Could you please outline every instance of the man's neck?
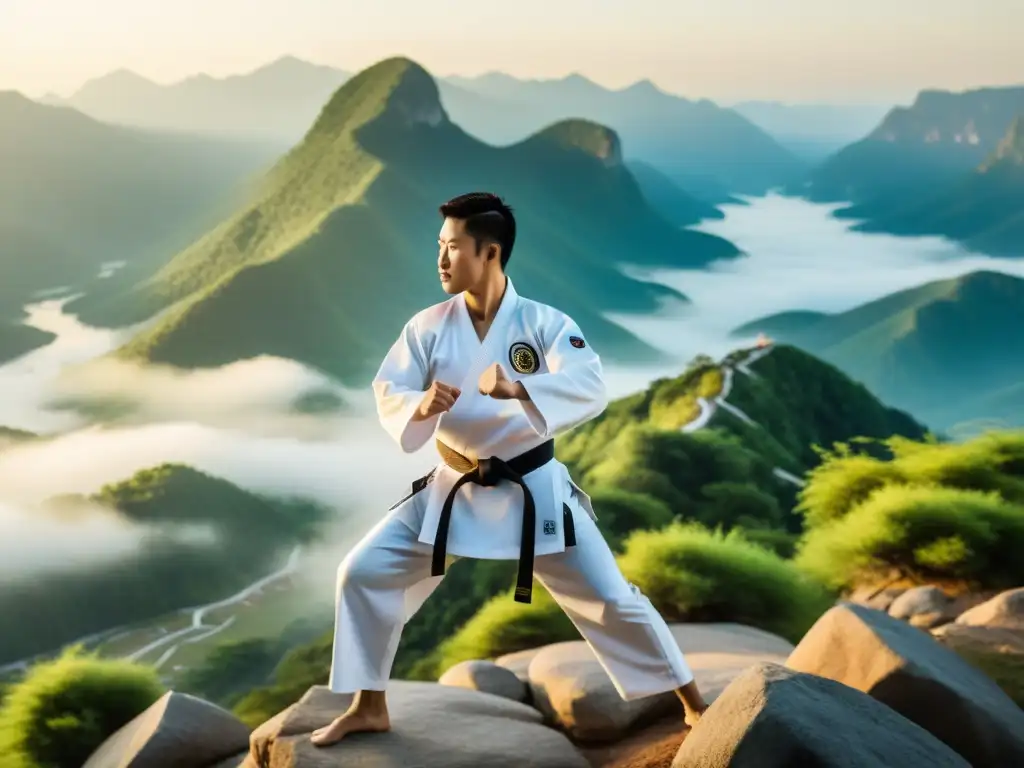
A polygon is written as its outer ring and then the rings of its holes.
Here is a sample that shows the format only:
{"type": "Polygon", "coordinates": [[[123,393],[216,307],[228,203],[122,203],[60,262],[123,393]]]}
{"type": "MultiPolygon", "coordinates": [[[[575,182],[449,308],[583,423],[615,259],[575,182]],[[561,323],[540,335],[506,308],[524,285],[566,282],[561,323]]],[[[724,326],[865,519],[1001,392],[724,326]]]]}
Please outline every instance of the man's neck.
{"type": "Polygon", "coordinates": [[[474,322],[488,324],[492,321],[500,306],[507,286],[507,277],[500,272],[493,276],[489,275],[482,285],[465,291],[464,296],[467,309],[474,322]]]}

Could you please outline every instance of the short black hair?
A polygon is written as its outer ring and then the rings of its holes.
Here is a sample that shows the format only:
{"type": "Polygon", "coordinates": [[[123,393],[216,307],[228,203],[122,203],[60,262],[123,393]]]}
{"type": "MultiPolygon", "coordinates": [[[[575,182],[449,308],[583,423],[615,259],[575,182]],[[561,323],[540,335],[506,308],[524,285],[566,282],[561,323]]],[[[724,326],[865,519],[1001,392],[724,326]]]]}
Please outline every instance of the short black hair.
{"type": "Polygon", "coordinates": [[[516,234],[516,223],[512,209],[495,194],[482,192],[472,192],[455,197],[440,206],[439,211],[443,217],[456,219],[464,221],[467,234],[473,237],[478,250],[482,242],[496,242],[500,247],[500,261],[503,271],[512,253],[516,234]]]}

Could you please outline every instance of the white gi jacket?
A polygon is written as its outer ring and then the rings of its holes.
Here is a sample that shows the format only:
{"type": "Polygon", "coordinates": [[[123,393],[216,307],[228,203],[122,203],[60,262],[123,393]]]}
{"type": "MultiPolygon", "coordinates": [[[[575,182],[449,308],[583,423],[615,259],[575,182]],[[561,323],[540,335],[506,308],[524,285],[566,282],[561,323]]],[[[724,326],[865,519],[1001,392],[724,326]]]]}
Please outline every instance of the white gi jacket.
{"type": "MultiPolygon", "coordinates": [[[[483,343],[479,339],[461,293],[416,314],[406,325],[382,363],[372,384],[381,423],[406,453],[416,452],[434,437],[471,459],[493,456],[506,461],[601,413],[608,403],[600,359],[573,320],[557,309],[519,296],[507,277],[506,291],[483,343]],[[499,400],[479,394],[477,382],[484,369],[500,362],[510,380],[521,381],[532,400],[499,400]],[[410,420],[433,380],[459,387],[462,393],[450,411],[416,423],[410,420]]],[[[484,559],[519,559],[524,492],[518,485],[506,481],[490,488],[467,482],[457,493],[452,510],[447,547],[450,555],[484,559]]],[[[595,517],[590,499],[572,480],[564,464],[554,460],[523,477],[536,502],[535,556],[564,551],[563,504],[575,499],[591,518],[595,517]]],[[[460,473],[441,461],[427,487],[403,500],[392,512],[419,533],[419,541],[433,545],[443,504],[460,473]]]]}

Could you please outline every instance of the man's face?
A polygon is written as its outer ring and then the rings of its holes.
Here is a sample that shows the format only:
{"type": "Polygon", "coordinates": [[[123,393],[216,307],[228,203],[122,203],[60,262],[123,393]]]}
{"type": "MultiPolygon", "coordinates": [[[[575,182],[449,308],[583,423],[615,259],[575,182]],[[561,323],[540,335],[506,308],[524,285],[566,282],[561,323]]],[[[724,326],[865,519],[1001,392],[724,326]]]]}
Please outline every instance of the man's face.
{"type": "Polygon", "coordinates": [[[481,284],[489,263],[487,259],[488,245],[483,242],[478,253],[474,238],[465,232],[464,221],[458,219],[446,218],[440,231],[438,241],[439,246],[438,267],[442,287],[446,293],[454,295],[481,284]]]}

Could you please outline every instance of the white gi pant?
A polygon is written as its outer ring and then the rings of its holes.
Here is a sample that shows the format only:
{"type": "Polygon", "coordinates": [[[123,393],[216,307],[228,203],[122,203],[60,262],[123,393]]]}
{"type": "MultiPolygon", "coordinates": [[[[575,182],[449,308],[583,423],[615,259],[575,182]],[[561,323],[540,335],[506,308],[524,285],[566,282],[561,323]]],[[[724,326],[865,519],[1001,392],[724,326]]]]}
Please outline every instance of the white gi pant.
{"type": "MultiPolygon", "coordinates": [[[[631,700],[676,689],[695,679],[667,625],[647,598],[623,577],[612,552],[592,519],[585,512],[574,510],[576,544],[563,552],[535,557],[534,574],[575,625],[594,652],[622,699],[631,700]]],[[[385,691],[404,625],[445,577],[431,575],[432,546],[419,541],[417,533],[399,518],[389,516],[368,533],[341,563],[338,570],[336,596],[336,626],[329,686],[333,692],[350,693],[360,690],[385,691]]]]}

